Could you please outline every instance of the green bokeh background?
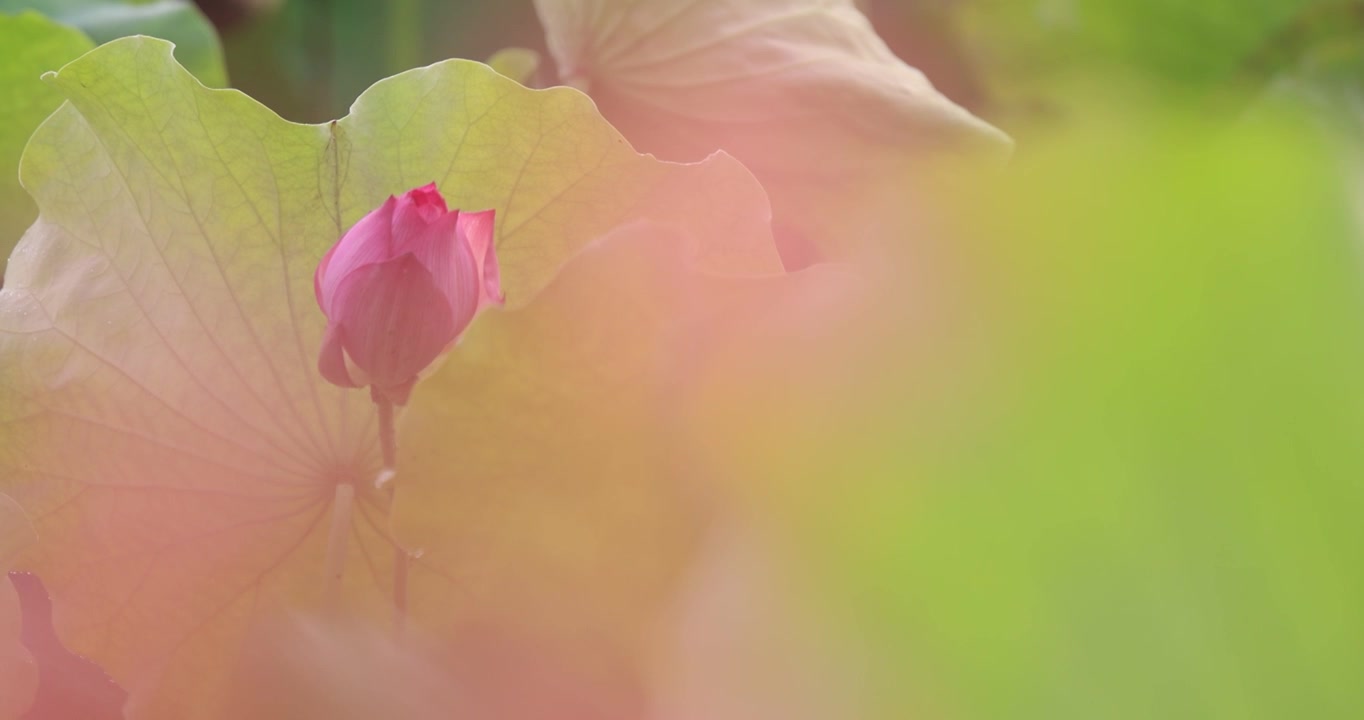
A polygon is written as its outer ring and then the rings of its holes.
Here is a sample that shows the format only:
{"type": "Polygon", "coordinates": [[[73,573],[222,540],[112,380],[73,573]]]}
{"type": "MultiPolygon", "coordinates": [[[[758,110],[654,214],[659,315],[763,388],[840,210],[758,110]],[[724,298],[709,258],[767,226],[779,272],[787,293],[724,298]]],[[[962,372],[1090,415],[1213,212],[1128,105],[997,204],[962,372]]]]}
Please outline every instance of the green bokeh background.
{"type": "Polygon", "coordinates": [[[1364,693],[1354,679],[1364,667],[1364,577],[1356,562],[1364,503],[1364,393],[1358,231],[1333,148],[1297,116],[1256,117],[1230,130],[1208,127],[1205,120],[1146,108],[1021,152],[1010,178],[968,233],[991,289],[984,314],[995,357],[985,371],[992,393],[954,396],[953,414],[937,425],[916,403],[874,407],[883,436],[826,458],[832,464],[856,457],[846,474],[869,479],[837,509],[802,518],[800,535],[840,549],[827,570],[851,588],[850,600],[888,629],[887,666],[926,668],[923,682],[965,717],[1265,718],[1358,716],[1364,693]]]}

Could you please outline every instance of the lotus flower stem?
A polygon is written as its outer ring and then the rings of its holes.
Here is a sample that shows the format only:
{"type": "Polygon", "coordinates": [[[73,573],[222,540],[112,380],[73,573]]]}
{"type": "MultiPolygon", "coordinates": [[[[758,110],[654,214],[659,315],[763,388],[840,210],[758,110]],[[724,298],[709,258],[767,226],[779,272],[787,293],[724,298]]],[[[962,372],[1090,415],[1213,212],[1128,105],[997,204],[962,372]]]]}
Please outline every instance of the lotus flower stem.
{"type": "Polygon", "coordinates": [[[396,470],[396,435],[393,403],[387,397],[379,397],[375,399],[378,415],[379,435],[382,457],[383,471],[392,472],[396,470]]]}
{"type": "MultiPolygon", "coordinates": [[[[395,406],[405,406],[422,373],[453,347],[480,310],[505,303],[494,243],[495,210],[452,211],[433,182],[389,198],[354,224],[321,259],[314,274],[314,294],[327,322],[318,357],[318,371],[329,382],[341,388],[369,388],[376,406],[383,465],[374,484],[389,497],[390,541],[393,546],[395,628],[401,631],[406,621],[408,572],[414,555],[394,541],[391,529],[397,458],[395,406]]],[[[339,592],[355,488],[338,489],[326,569],[335,594],[339,592]]],[[[394,0],[392,11],[403,20],[394,27],[410,32],[418,23],[408,22],[416,0],[394,0]]]]}
{"type": "MultiPolygon", "coordinates": [[[[391,514],[396,492],[396,485],[393,481],[397,461],[396,430],[394,415],[394,404],[385,396],[376,396],[375,401],[378,415],[379,433],[383,465],[379,481],[389,496],[391,514]]],[[[394,584],[393,588],[394,620],[395,631],[401,633],[405,626],[407,607],[407,591],[410,556],[409,552],[395,541],[393,560],[394,584]]]]}

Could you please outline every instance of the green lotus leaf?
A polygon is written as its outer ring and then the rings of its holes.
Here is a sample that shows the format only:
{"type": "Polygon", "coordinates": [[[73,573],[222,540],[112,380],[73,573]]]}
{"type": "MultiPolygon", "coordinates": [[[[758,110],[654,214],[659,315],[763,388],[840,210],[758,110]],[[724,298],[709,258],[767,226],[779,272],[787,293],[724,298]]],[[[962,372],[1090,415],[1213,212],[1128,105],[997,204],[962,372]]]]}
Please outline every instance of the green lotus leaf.
{"type": "MultiPolygon", "coordinates": [[[[496,240],[509,309],[480,318],[474,332],[520,334],[517,361],[529,362],[569,326],[522,325],[569,257],[618,228],[652,223],[669,230],[654,237],[679,263],[740,274],[777,270],[763,190],[740,164],[722,153],[694,165],[668,164],[635,153],[581,93],[571,89],[529,90],[477,62],[449,61],[381,81],[359,98],[346,119],[323,125],[291,125],[237,91],[208,90],[176,63],[165,40],[127,37],[98,48],[49,78],[69,101],[37,131],[24,156],[22,175],[41,213],[15,252],[0,304],[0,483],[23,501],[43,539],[19,564],[42,574],[58,605],[58,630],[69,647],[98,661],[131,692],[129,718],[212,719],[223,707],[243,633],[269,608],[312,605],[319,597],[329,511],[337,482],[360,487],[343,595],[346,609],[380,622],[392,615],[390,536],[385,495],[371,486],[379,465],[373,409],[366,394],[332,387],[314,370],[324,322],[312,295],[315,263],[342,232],[390,194],[435,181],[454,207],[497,210],[496,240]]],[[[508,545],[465,568],[469,550],[431,542],[412,570],[411,625],[446,628],[505,597],[467,592],[470,575],[509,573],[533,560],[537,547],[508,545]]],[[[568,414],[558,403],[583,401],[566,378],[537,377],[543,392],[532,399],[509,392],[532,366],[489,370],[488,385],[507,388],[496,415],[527,423],[568,414]]],[[[457,475],[469,456],[492,450],[451,428],[421,428],[419,414],[402,420],[405,435],[444,438],[427,450],[421,465],[457,475]]],[[[429,382],[425,403],[472,403],[447,376],[463,372],[462,347],[429,382]]],[[[678,529],[623,523],[608,548],[674,544],[678,529]]],[[[621,590],[600,601],[628,609],[625,625],[641,623],[653,594],[627,595],[639,566],[621,565],[621,590]]],[[[518,585],[515,598],[585,584],[546,577],[542,585],[518,585]]],[[[512,457],[556,449],[524,447],[510,433],[497,451],[512,457]]],[[[399,477],[400,496],[421,504],[423,485],[399,477]]],[[[536,627],[528,642],[572,635],[570,629],[536,627]]],[[[638,357],[588,354],[605,369],[638,357]]],[[[589,502],[574,515],[583,528],[592,524],[589,502]]],[[[607,276],[596,290],[607,295],[621,279],[607,276]]],[[[647,496],[650,484],[616,475],[647,496]]],[[[591,349],[591,325],[579,339],[591,349]]]]}

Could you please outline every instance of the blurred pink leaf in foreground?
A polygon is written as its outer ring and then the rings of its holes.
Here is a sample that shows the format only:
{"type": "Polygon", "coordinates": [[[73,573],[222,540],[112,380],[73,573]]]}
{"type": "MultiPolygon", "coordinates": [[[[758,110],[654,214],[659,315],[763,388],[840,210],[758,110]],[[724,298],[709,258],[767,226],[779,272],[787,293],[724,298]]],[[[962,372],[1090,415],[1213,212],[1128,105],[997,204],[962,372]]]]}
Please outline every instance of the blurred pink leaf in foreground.
{"type": "Polygon", "coordinates": [[[37,683],[37,669],[31,656],[21,643],[21,619],[17,596],[12,585],[4,576],[9,571],[11,561],[36,539],[27,516],[17,502],[0,492],[0,720],[16,720],[31,704],[37,683]]]}
{"type": "Polygon", "coordinates": [[[1010,152],[1010,138],[940,94],[923,74],[895,57],[851,0],[537,0],[536,6],[562,81],[590,92],[607,118],[641,149],[671,160],[695,160],[723,148],[750,168],[772,197],[774,225],[788,267],[801,267],[819,259],[844,257],[880,232],[883,216],[926,208],[925,197],[906,195],[908,182],[945,161],[979,158],[994,164],[1010,152]]]}

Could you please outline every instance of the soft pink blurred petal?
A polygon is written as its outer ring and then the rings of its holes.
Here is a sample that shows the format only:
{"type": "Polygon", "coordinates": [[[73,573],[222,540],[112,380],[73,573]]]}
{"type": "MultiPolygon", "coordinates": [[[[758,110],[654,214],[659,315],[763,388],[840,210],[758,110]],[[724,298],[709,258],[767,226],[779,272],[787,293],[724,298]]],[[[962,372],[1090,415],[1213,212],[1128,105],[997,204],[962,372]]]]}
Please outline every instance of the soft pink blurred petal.
{"type": "Polygon", "coordinates": [[[22,508],[7,495],[0,493],[0,720],[16,720],[31,704],[37,685],[37,668],[29,652],[22,647],[20,640],[21,627],[18,600],[12,585],[5,576],[12,558],[35,539],[32,527],[22,508]]]}
{"type": "Polygon", "coordinates": [[[668,631],[664,635],[649,720],[819,720],[869,717],[857,644],[837,628],[808,585],[811,579],[800,575],[796,557],[783,557],[756,524],[729,517],[714,523],[686,581],[682,585],[668,631]]]}

